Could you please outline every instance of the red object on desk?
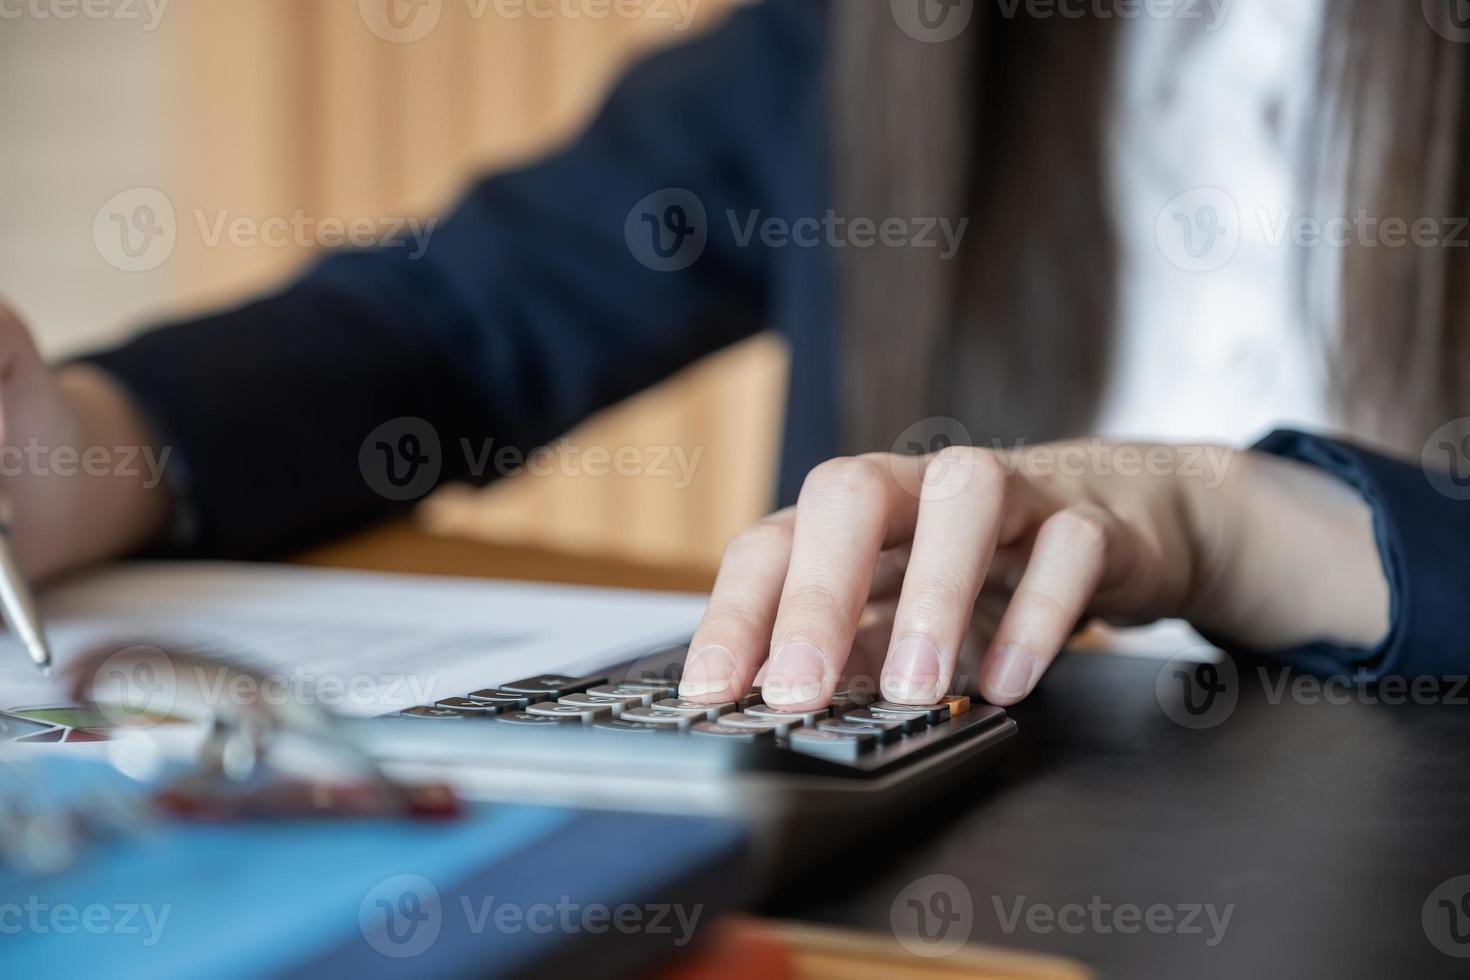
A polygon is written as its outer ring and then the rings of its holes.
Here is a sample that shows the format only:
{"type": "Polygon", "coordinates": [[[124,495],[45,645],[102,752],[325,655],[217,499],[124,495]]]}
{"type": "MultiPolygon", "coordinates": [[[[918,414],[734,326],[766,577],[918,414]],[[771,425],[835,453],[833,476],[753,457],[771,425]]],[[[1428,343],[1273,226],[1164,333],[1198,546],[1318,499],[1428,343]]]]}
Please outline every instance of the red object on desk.
{"type": "Polygon", "coordinates": [[[658,976],[658,980],[747,980],[751,977],[760,977],[764,980],[796,980],[797,974],[793,953],[789,945],[766,932],[752,928],[744,918],[726,918],[719,922],[688,957],[658,976]]]}

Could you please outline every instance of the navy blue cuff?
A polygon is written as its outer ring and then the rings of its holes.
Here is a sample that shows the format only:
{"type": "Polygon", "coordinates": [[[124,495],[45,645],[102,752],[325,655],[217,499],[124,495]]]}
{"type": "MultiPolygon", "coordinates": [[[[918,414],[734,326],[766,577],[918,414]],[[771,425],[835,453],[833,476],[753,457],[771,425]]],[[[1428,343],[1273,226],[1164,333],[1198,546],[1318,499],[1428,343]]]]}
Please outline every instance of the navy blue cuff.
{"type": "Polygon", "coordinates": [[[1389,677],[1443,676],[1464,672],[1470,664],[1470,631],[1466,631],[1461,603],[1470,583],[1470,563],[1466,559],[1470,542],[1470,506],[1437,492],[1421,468],[1384,457],[1344,442],[1283,429],[1261,440],[1253,449],[1315,467],[1350,484],[1372,509],[1375,536],[1390,591],[1390,631],[1377,646],[1367,650],[1320,641],[1276,654],[1297,666],[1320,675],[1350,675],[1370,682],[1389,677]]]}

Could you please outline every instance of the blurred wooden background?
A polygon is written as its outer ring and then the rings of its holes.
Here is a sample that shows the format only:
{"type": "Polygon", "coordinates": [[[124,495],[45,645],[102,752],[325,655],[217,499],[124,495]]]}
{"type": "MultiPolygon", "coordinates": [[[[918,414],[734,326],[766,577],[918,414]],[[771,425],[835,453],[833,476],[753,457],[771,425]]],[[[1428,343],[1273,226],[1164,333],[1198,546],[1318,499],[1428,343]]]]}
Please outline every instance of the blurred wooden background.
{"type": "MultiPolygon", "coordinates": [[[[277,283],[311,258],[306,248],[207,244],[194,227],[197,212],[264,219],[301,212],[315,219],[444,214],[473,175],[533,157],[574,135],[596,108],[610,82],[640,51],[681,42],[718,22],[738,0],[664,0],[630,7],[668,16],[588,16],[615,4],[567,0],[171,0],[160,28],[137,57],[152,72],[166,59],[159,86],[166,157],[151,180],[146,166],[135,167],[116,187],[144,184],[165,189],[175,206],[180,230],[176,250],[160,273],[127,280],[134,293],[150,282],[148,313],[198,309],[236,300],[277,283]],[[397,17],[438,16],[432,30],[413,42],[385,40],[368,27],[389,5],[397,17]]],[[[701,453],[693,484],[678,488],[673,477],[515,476],[483,492],[451,487],[422,506],[419,521],[436,532],[683,566],[712,565],[727,537],[769,508],[784,390],[784,351],[775,339],[762,337],[716,357],[585,425],[570,437],[580,445],[674,447],[701,453]]],[[[50,24],[31,27],[50,36],[60,52],[85,32],[50,24]]],[[[100,73],[74,85],[79,99],[110,84],[100,73]]],[[[95,39],[79,49],[69,77],[85,72],[86,51],[102,49],[95,39]]],[[[118,278],[116,270],[88,268],[88,273],[118,278]]]]}

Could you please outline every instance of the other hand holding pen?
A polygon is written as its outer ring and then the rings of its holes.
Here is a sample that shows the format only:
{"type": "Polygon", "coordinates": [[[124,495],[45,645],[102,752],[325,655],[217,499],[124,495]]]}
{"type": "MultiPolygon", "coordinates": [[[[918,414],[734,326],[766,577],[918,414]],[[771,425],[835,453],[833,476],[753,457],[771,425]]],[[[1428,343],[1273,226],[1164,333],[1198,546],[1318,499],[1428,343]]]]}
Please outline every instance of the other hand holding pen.
{"type": "Polygon", "coordinates": [[[8,507],[14,556],[23,575],[36,582],[69,569],[129,553],[154,540],[166,525],[171,507],[166,484],[157,481],[139,462],[145,447],[160,459],[156,443],[128,395],[104,373],[81,365],[53,370],[42,358],[28,329],[15,311],[0,302],[0,494],[8,507]]]}

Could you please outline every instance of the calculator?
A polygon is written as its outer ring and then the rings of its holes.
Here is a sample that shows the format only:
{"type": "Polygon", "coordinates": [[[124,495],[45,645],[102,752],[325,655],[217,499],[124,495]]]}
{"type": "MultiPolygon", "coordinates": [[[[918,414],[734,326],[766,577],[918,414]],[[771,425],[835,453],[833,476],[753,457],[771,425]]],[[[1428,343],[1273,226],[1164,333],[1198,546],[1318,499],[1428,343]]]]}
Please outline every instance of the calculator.
{"type": "Polygon", "coordinates": [[[726,704],[695,703],[678,698],[677,683],[687,646],[655,650],[619,667],[587,676],[545,674],[506,682],[402,711],[388,718],[356,722],[360,744],[393,776],[444,780],[470,799],[732,817],[748,822],[759,854],[775,868],[789,865],[794,848],[804,857],[836,847],[890,819],[940,797],[959,780],[981,777],[1013,740],[1018,727],[1003,709],[955,696],[925,707],[890,703],[857,688],[838,691],[828,709],[795,712],[765,705],[758,688],[726,704]]]}

